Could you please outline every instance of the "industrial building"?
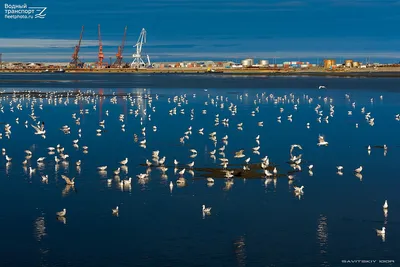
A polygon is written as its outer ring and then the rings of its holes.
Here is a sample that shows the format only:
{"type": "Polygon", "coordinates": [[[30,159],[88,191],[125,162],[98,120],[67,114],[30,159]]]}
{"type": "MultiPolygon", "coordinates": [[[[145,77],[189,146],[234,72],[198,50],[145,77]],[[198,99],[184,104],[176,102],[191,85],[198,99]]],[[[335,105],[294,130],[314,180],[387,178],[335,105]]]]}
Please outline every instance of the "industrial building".
{"type": "Polygon", "coordinates": [[[362,62],[356,61],[352,59],[347,59],[342,63],[336,63],[336,60],[332,59],[325,59],[324,62],[324,68],[332,70],[333,69],[341,69],[356,68],[360,68],[379,67],[383,65],[378,63],[370,64],[363,64],[362,62]]]}

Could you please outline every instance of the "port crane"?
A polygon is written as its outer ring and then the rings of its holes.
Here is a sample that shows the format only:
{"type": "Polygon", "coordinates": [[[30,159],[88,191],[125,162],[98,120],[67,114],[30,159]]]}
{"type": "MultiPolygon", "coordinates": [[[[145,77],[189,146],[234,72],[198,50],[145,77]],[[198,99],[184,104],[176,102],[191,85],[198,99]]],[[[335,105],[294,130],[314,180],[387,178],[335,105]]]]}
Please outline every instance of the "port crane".
{"type": "Polygon", "coordinates": [[[127,29],[127,25],[124,30],[124,33],[121,46],[118,47],[118,51],[116,55],[116,60],[113,65],[113,67],[121,67],[122,63],[123,56],[123,52],[125,44],[127,29]]]}
{"type": "Polygon", "coordinates": [[[72,61],[71,59],[70,66],[71,66],[75,68],[82,67],[83,65],[83,64],[80,60],[78,55],[79,53],[80,48],[83,35],[84,30],[84,26],[83,25],[81,30],[80,37],[78,44],[78,45],[75,46],[74,52],[72,56],[72,61]]]}
{"type": "Polygon", "coordinates": [[[131,67],[139,68],[142,67],[146,67],[150,65],[150,58],[147,54],[147,65],[142,58],[142,48],[144,43],[145,45],[146,41],[146,37],[147,33],[145,29],[143,28],[140,34],[137,42],[135,46],[133,47],[136,47],[136,53],[132,55],[133,59],[132,64],[131,62],[131,67]]]}
{"type": "Polygon", "coordinates": [[[101,35],[100,24],[98,24],[98,36],[99,44],[98,59],[97,66],[98,68],[102,68],[103,66],[103,62],[104,56],[102,42],[101,35]]]}

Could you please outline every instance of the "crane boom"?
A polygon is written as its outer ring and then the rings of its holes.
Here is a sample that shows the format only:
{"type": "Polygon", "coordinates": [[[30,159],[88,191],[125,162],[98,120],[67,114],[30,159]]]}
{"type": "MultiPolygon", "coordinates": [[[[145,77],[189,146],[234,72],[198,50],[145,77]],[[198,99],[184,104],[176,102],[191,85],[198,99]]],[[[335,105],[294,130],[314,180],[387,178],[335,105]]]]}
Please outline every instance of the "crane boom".
{"type": "Polygon", "coordinates": [[[79,41],[78,46],[80,48],[83,35],[84,27],[83,25],[82,27],[79,41]]]}
{"type": "Polygon", "coordinates": [[[80,37],[78,44],[79,45],[76,45],[74,49],[74,53],[72,55],[72,59],[70,63],[71,66],[77,68],[82,66],[82,63],[79,58],[79,53],[82,39],[83,37],[84,27],[83,25],[81,30],[80,37]]]}
{"type": "Polygon", "coordinates": [[[116,55],[116,60],[113,65],[115,67],[120,67],[122,65],[123,53],[124,48],[126,39],[127,27],[127,25],[124,30],[124,33],[121,46],[118,47],[118,51],[116,55]]]}
{"type": "Polygon", "coordinates": [[[124,30],[124,33],[122,41],[121,50],[121,57],[124,49],[126,39],[127,27],[127,25],[124,30]]]}

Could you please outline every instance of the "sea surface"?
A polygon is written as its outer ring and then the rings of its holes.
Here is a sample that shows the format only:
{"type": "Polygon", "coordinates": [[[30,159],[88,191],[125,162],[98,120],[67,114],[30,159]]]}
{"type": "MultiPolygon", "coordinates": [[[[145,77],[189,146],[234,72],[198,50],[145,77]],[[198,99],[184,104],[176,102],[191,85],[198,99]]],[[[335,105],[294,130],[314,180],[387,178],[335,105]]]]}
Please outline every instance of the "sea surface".
{"type": "Polygon", "coordinates": [[[6,149],[0,158],[0,226],[2,230],[0,246],[0,266],[83,266],[87,267],[158,266],[248,266],[289,267],[312,266],[400,266],[400,181],[399,170],[400,146],[400,121],[395,118],[400,112],[400,80],[387,78],[273,77],[251,77],[168,75],[0,75],[0,134],[0,148],[6,149]],[[277,168],[277,174],[267,179],[260,168],[261,158],[269,157],[270,166],[277,168]],[[226,170],[234,170],[237,175],[228,180],[222,174],[221,157],[230,160],[226,170]],[[291,152],[296,157],[301,156],[300,171],[289,164],[292,144],[301,145],[291,152]],[[152,151],[159,151],[159,159],[165,157],[165,173],[152,158],[152,151]],[[35,134],[33,126],[45,122],[46,137],[35,134]],[[185,168],[186,185],[178,186],[179,171],[185,168]],[[67,186],[61,176],[75,177],[75,186],[67,186]],[[52,155],[47,148],[58,146],[65,149],[52,155]],[[118,181],[132,178],[131,186],[120,186],[118,181]],[[328,142],[327,146],[317,146],[320,134],[328,142]],[[56,163],[54,156],[70,155],[65,161],[56,163]],[[32,154],[24,168],[25,150],[30,150],[32,154]],[[380,237],[375,230],[386,226],[386,234],[380,237]],[[304,186],[303,194],[295,194],[294,186],[304,186]],[[210,215],[202,212],[202,204],[212,208],[210,215]],[[251,168],[251,177],[240,169],[247,165],[251,168]],[[64,218],[57,217],[56,213],[65,208],[67,212],[64,218]],[[148,172],[148,179],[138,179],[137,175],[148,172]],[[107,173],[97,171],[98,166],[107,166],[107,173]],[[354,170],[363,165],[362,175],[356,175],[354,170]],[[240,150],[244,150],[242,159],[233,157],[240,150]],[[349,263],[362,260],[377,261],[373,263],[349,263]],[[382,207],[386,199],[390,208],[385,212],[382,207]],[[216,131],[216,144],[208,135],[216,131]],[[124,169],[119,162],[126,158],[128,162],[124,169]],[[64,126],[70,127],[70,133],[59,130],[64,126]],[[37,164],[38,157],[45,157],[43,164],[37,164]],[[336,172],[339,165],[344,167],[341,175],[336,172]],[[48,183],[42,181],[42,175],[48,175],[48,183]],[[117,205],[119,209],[118,215],[111,212],[117,205]],[[12,127],[7,137],[6,123],[12,127]],[[214,178],[214,183],[207,183],[208,176],[214,178]],[[121,171],[117,177],[113,172],[120,167],[121,171]],[[218,154],[225,145],[225,155],[218,154]],[[174,159],[179,162],[176,173],[174,159]],[[258,145],[260,154],[253,153],[258,145]],[[193,169],[186,165],[194,161],[193,169]],[[215,148],[215,157],[209,155],[215,148]],[[191,149],[198,151],[194,157],[191,149]],[[146,160],[153,163],[146,167],[146,160]],[[104,128],[98,123],[104,120],[104,128]],[[221,139],[227,135],[227,143],[221,139]],[[29,167],[36,170],[30,174],[29,167]],[[7,163],[6,155],[12,159],[7,163]]]}

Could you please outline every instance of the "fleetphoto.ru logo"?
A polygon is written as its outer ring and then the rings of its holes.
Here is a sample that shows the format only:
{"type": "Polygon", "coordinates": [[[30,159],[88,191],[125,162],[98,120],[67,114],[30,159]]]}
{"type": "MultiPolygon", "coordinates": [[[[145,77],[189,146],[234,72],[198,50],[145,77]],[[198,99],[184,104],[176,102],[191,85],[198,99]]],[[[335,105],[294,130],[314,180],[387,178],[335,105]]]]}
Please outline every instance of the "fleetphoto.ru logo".
{"type": "Polygon", "coordinates": [[[5,14],[5,19],[44,19],[46,15],[45,11],[47,10],[47,7],[33,7],[29,6],[26,4],[4,4],[5,14]]]}

